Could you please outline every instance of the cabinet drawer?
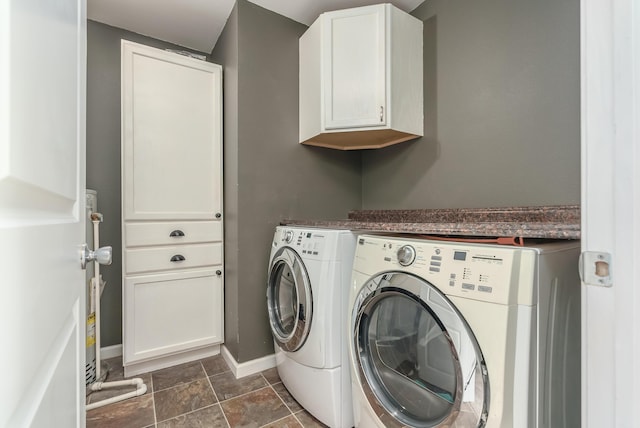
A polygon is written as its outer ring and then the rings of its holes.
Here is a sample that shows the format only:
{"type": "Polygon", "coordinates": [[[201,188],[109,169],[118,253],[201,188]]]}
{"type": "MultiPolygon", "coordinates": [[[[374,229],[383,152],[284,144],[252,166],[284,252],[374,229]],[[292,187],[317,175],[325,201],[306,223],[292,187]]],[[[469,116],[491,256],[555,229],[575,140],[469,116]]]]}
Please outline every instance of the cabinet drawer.
{"type": "Polygon", "coordinates": [[[125,271],[127,274],[201,267],[217,265],[222,264],[222,243],[213,243],[211,244],[199,244],[175,246],[136,248],[125,250],[125,271]]]}
{"type": "Polygon", "coordinates": [[[135,276],[124,278],[124,358],[125,364],[222,342],[223,322],[223,296],[222,277],[217,275],[215,271],[207,269],[186,272],[135,276]]]}
{"type": "Polygon", "coordinates": [[[162,222],[140,223],[125,223],[125,247],[153,245],[164,245],[187,244],[205,242],[218,242],[222,240],[222,223],[219,221],[198,221],[194,222],[162,222]]]}

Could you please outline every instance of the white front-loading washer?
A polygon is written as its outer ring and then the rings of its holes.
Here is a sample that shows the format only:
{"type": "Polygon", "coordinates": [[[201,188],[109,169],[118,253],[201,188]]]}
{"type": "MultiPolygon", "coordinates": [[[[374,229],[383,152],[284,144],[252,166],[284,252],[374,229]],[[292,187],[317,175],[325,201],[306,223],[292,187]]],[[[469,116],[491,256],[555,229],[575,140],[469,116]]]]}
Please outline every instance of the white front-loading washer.
{"type": "Polygon", "coordinates": [[[579,241],[520,247],[360,235],[355,254],[349,302],[349,342],[355,427],[489,427],[502,428],[580,427],[580,293],[578,271],[579,241]]]}
{"type": "Polygon", "coordinates": [[[340,428],[353,426],[351,390],[346,323],[349,288],[356,237],[351,231],[302,227],[278,226],[275,232],[272,244],[268,277],[267,300],[270,323],[273,336],[278,373],[283,383],[294,398],[308,411],[327,426],[340,428]]]}

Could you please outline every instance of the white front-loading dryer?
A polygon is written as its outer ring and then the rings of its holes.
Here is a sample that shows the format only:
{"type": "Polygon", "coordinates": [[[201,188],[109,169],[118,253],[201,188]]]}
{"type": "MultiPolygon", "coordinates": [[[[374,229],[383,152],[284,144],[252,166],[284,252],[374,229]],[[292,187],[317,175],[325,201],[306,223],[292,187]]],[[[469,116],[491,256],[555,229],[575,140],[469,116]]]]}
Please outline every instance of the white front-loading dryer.
{"type": "Polygon", "coordinates": [[[356,249],[350,294],[349,335],[355,427],[463,427],[526,428],[580,426],[580,298],[577,271],[579,245],[578,241],[527,247],[512,247],[360,235],[356,249]]]}
{"type": "Polygon", "coordinates": [[[327,426],[340,428],[353,426],[350,374],[347,345],[347,311],[349,288],[356,237],[351,231],[305,227],[278,226],[272,242],[267,287],[267,302],[279,376],[293,397],[308,411],[327,426]]]}

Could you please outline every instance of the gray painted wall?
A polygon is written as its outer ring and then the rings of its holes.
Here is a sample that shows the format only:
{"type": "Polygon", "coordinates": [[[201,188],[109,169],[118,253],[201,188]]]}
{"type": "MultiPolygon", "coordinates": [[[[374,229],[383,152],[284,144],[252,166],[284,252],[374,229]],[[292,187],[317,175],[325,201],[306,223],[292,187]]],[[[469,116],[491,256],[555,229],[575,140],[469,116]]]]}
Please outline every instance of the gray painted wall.
{"type": "Polygon", "coordinates": [[[101,311],[101,338],[102,346],[108,346],[122,343],[122,296],[121,255],[122,251],[121,234],[121,189],[120,86],[120,43],[123,38],[132,41],[162,49],[166,48],[188,50],[184,48],[92,21],[88,21],[87,48],[87,147],[86,151],[87,163],[86,186],[98,192],[98,209],[104,216],[104,221],[101,226],[100,235],[101,244],[113,246],[113,264],[100,269],[107,285],[102,296],[101,311]]]}
{"type": "Polygon", "coordinates": [[[213,62],[223,65],[223,119],[224,193],[224,213],[225,229],[224,233],[225,269],[225,328],[224,335],[226,348],[237,358],[239,346],[239,327],[238,323],[239,291],[238,283],[239,279],[238,263],[239,257],[238,202],[238,174],[239,169],[238,154],[238,36],[238,6],[236,3],[219,38],[211,57],[213,62]]]}
{"type": "Polygon", "coordinates": [[[227,295],[225,301],[225,343],[239,363],[273,353],[265,297],[269,252],[275,226],[284,218],[345,218],[347,210],[360,208],[360,154],[298,145],[298,39],[307,27],[244,0],[239,0],[211,56],[213,61],[224,66],[225,134],[225,286],[227,295]]]}
{"type": "Polygon", "coordinates": [[[385,149],[363,152],[362,177],[363,209],[395,208],[447,208],[580,203],[580,137],[579,0],[552,0],[530,1],[484,0],[471,2],[460,0],[428,0],[411,13],[424,21],[425,117],[425,137],[385,149]]]}

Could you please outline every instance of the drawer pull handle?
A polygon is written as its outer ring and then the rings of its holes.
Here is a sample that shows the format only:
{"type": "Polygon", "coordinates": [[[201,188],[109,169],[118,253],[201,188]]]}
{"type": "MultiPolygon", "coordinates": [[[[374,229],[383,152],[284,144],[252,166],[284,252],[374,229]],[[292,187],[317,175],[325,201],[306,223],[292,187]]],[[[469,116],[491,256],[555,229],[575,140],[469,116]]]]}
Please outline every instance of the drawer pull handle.
{"type": "Polygon", "coordinates": [[[185,235],[183,231],[179,230],[175,230],[171,232],[169,236],[172,237],[184,237],[185,235]]]}
{"type": "Polygon", "coordinates": [[[178,254],[171,257],[170,261],[173,262],[177,262],[184,261],[187,259],[182,255],[178,254]]]}
{"type": "Polygon", "coordinates": [[[222,275],[222,271],[220,270],[216,270],[216,274],[217,276],[221,276],[222,275]]]}

